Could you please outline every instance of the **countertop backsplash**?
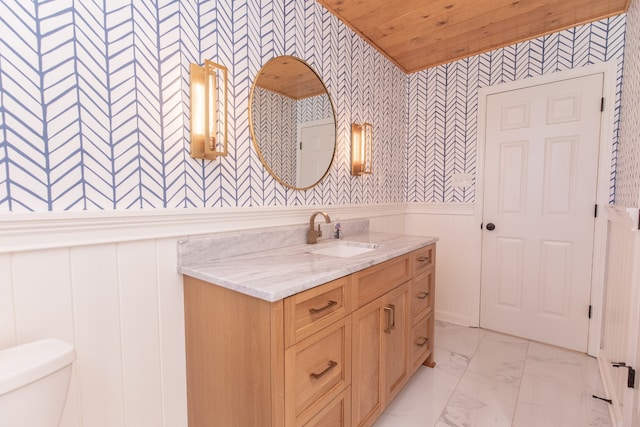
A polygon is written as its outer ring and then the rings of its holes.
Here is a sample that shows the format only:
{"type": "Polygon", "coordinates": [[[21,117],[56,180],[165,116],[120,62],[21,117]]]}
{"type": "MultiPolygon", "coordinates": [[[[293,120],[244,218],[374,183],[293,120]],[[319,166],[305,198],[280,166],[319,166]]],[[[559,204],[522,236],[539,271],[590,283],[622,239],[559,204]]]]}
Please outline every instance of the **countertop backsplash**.
{"type": "MultiPolygon", "coordinates": [[[[286,226],[227,232],[219,233],[182,240],[178,242],[178,265],[185,266],[200,265],[209,261],[230,257],[306,243],[306,234],[309,228],[308,224],[302,225],[286,226]]],[[[334,220],[330,223],[326,223],[320,214],[315,218],[315,227],[320,226],[323,234],[317,241],[333,239],[334,228],[337,223],[341,223],[341,233],[343,238],[369,232],[369,219],[334,220]]]]}

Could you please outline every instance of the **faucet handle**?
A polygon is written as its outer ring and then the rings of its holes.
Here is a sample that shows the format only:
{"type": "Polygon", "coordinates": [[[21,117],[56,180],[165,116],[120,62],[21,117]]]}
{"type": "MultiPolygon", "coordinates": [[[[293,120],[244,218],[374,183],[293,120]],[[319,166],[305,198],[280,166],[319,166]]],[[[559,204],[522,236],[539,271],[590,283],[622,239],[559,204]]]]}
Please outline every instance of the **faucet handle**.
{"type": "Polygon", "coordinates": [[[340,223],[336,223],[334,227],[334,233],[333,237],[336,239],[340,239],[342,238],[341,225],[340,223]]]}
{"type": "Polygon", "coordinates": [[[317,237],[322,237],[322,233],[320,224],[318,224],[317,229],[317,237]]]}

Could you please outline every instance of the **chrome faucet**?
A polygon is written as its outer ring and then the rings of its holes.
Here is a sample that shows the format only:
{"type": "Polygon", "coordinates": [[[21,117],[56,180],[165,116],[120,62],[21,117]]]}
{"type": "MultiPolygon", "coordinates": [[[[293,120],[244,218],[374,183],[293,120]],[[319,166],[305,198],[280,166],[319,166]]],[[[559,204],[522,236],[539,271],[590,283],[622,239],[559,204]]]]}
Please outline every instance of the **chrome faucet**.
{"type": "Polygon", "coordinates": [[[309,225],[309,229],[307,232],[307,244],[313,244],[317,243],[317,238],[323,236],[320,227],[319,223],[316,231],[314,223],[315,218],[318,214],[322,215],[327,223],[331,222],[329,215],[323,212],[318,211],[312,214],[310,218],[309,225]]]}

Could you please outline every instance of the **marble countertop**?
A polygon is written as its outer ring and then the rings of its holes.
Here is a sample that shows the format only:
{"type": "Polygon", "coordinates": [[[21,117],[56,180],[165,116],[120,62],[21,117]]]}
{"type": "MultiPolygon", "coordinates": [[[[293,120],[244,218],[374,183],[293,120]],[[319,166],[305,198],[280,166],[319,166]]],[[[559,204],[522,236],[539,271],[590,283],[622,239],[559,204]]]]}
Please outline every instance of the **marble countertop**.
{"type": "Polygon", "coordinates": [[[177,269],[180,273],[271,302],[276,301],[355,272],[436,242],[438,238],[430,237],[390,234],[365,231],[344,238],[342,242],[357,242],[363,244],[377,244],[376,249],[365,253],[344,258],[328,255],[317,254],[312,252],[341,242],[333,239],[326,239],[312,245],[306,244],[299,244],[208,260],[201,262],[181,262],[177,269]]]}

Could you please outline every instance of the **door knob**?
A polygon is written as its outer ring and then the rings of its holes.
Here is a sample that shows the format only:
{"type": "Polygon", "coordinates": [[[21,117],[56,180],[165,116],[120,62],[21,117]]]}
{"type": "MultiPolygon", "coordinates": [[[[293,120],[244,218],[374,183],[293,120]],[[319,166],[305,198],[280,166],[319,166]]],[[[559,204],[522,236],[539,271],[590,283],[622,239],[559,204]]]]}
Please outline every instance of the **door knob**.
{"type": "Polygon", "coordinates": [[[486,229],[489,231],[493,231],[495,228],[495,224],[491,223],[489,223],[486,225],[486,229]]]}

